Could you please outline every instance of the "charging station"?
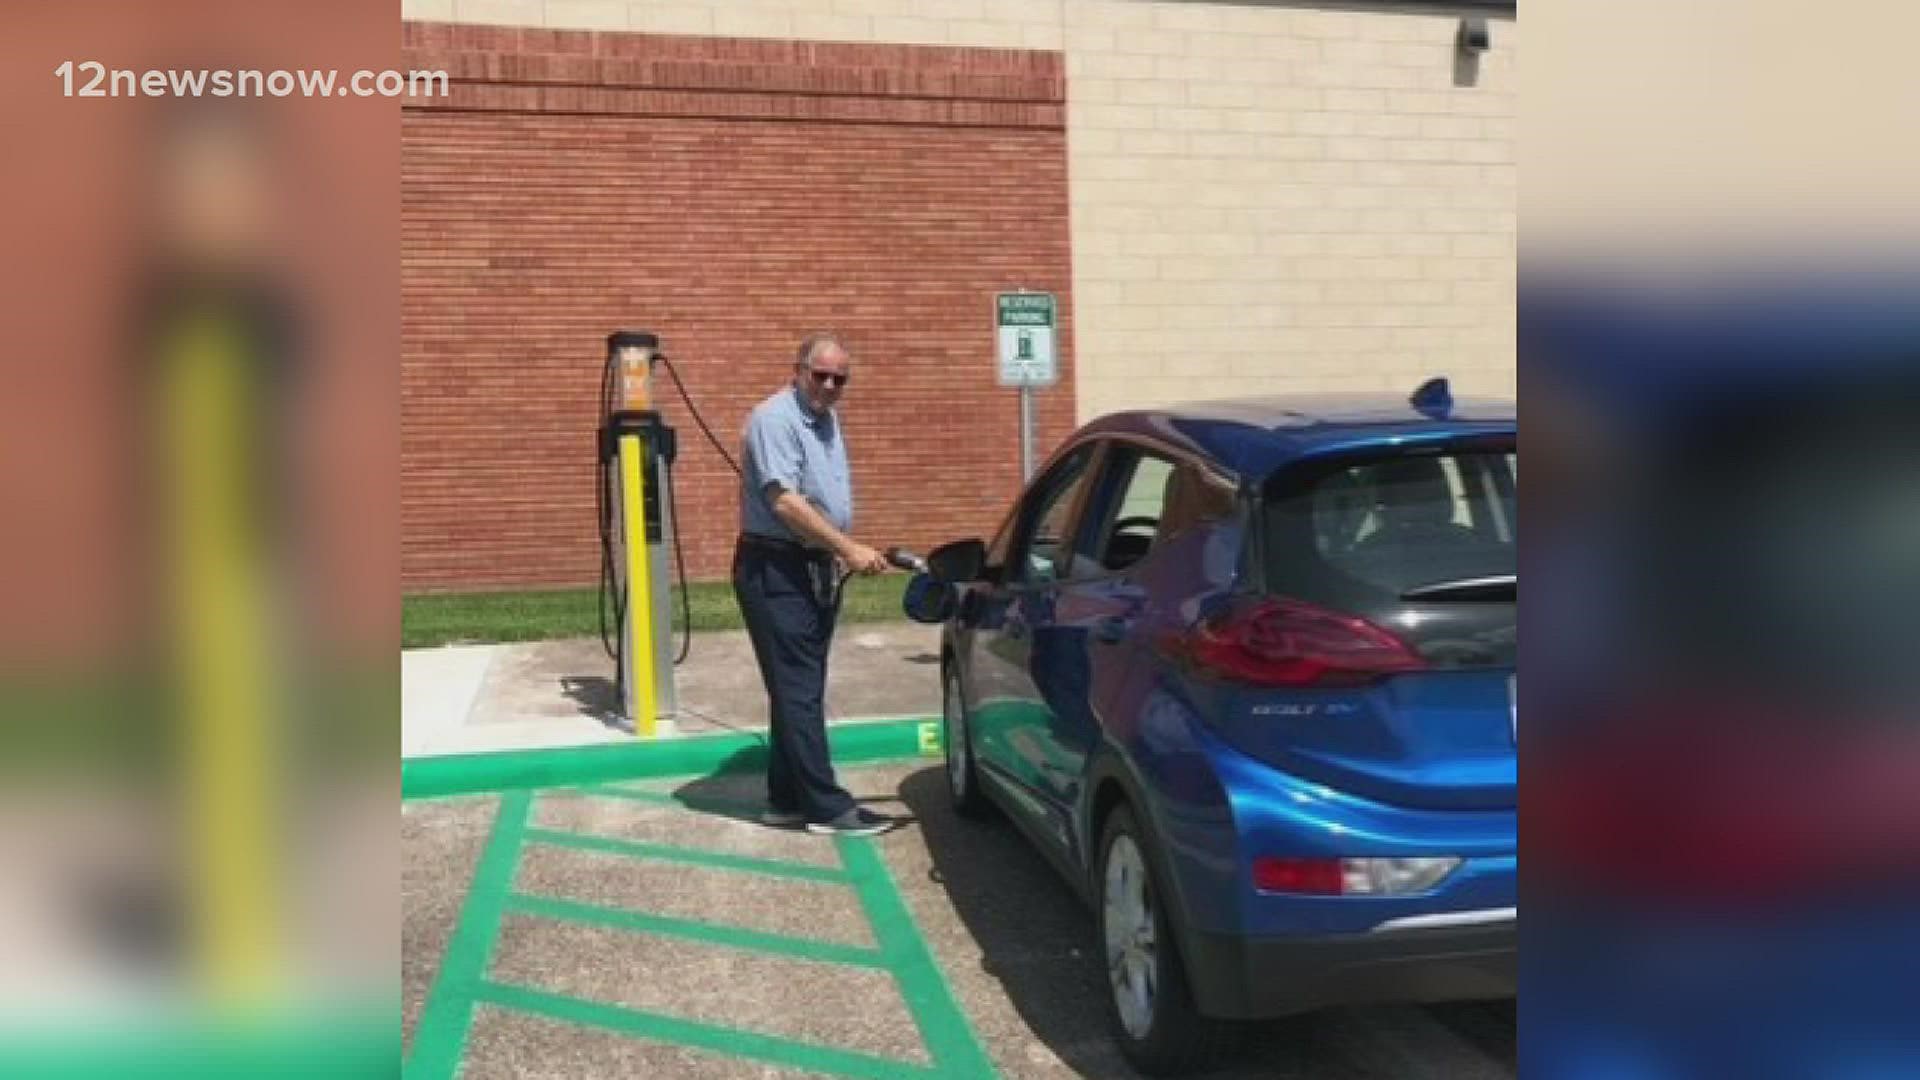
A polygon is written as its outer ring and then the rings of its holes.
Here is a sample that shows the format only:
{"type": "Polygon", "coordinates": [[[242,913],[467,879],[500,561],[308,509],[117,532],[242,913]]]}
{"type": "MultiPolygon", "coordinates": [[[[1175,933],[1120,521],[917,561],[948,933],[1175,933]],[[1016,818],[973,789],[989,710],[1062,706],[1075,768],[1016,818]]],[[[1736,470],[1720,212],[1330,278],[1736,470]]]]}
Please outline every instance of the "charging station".
{"type": "Polygon", "coordinates": [[[601,591],[602,639],[616,663],[616,685],[620,712],[638,738],[672,736],[677,711],[671,624],[672,465],[677,455],[677,435],[654,406],[652,375],[661,358],[658,336],[647,332],[621,331],[609,335],[601,388],[601,423],[598,440],[598,508],[602,558],[601,591]],[[609,638],[606,624],[609,605],[618,634],[609,638]]]}
{"type": "MultiPolygon", "coordinates": [[[[602,644],[615,662],[619,712],[639,738],[673,736],[678,709],[673,669],[691,645],[691,612],[686,597],[684,564],[677,561],[672,467],[677,456],[677,436],[655,406],[653,374],[663,364],[688,411],[719,455],[739,475],[740,468],[703,419],[656,335],[646,331],[619,331],[609,335],[601,382],[597,506],[602,557],[600,603],[602,644]],[[689,628],[679,659],[672,656],[672,586],[669,567],[680,567],[682,610],[689,628]],[[618,633],[609,633],[609,613],[618,633]]],[[[924,574],[925,561],[905,548],[891,547],[884,553],[891,566],[924,574]]],[[[846,570],[835,585],[832,602],[836,609],[852,570],[846,570]]]]}

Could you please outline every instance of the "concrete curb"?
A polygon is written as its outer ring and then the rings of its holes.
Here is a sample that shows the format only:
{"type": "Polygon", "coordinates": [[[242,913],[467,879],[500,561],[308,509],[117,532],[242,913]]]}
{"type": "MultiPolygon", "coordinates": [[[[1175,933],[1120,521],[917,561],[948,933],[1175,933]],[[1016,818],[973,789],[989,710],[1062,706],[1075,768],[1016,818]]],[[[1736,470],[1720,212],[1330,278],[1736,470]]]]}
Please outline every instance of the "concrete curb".
{"type": "MultiPolygon", "coordinates": [[[[413,800],[532,788],[572,786],[611,780],[761,771],[766,768],[766,735],[755,733],[649,740],[544,750],[455,755],[409,759],[402,762],[402,799],[413,800]]],[[[931,716],[838,722],[828,728],[835,764],[854,764],[921,756],[937,756],[940,752],[940,718],[931,716]]]]}

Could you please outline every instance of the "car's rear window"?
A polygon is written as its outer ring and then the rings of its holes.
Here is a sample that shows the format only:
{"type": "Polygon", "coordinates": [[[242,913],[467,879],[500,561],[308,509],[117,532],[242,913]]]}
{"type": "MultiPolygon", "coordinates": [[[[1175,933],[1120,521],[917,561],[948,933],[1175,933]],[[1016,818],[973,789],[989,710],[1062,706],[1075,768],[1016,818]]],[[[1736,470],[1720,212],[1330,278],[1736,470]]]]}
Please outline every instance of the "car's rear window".
{"type": "Polygon", "coordinates": [[[1436,661],[1470,664],[1512,662],[1517,590],[1517,454],[1502,448],[1438,454],[1397,454],[1350,459],[1277,476],[1267,488],[1263,526],[1267,590],[1366,617],[1400,633],[1436,661]]]}

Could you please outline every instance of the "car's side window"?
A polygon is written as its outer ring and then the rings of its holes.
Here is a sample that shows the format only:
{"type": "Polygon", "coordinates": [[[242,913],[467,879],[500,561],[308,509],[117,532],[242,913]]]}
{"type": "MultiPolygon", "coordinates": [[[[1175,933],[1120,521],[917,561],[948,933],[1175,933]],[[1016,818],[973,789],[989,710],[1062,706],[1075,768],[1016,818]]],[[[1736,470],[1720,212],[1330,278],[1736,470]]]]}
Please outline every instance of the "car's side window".
{"type": "Polygon", "coordinates": [[[1110,453],[1106,479],[1100,487],[1102,498],[1098,510],[1088,512],[1097,525],[1085,531],[1084,546],[1096,574],[1126,570],[1179,532],[1199,521],[1217,519],[1231,512],[1233,491],[1194,468],[1150,451],[1128,447],[1110,453]]]}
{"type": "Polygon", "coordinates": [[[1007,514],[988,547],[986,561],[988,567],[1002,569],[1008,566],[1008,555],[1020,516],[1018,504],[1007,514]]]}
{"type": "Polygon", "coordinates": [[[1231,516],[1234,509],[1235,491],[1232,486],[1192,466],[1182,466],[1169,478],[1166,497],[1155,540],[1155,547],[1194,525],[1223,520],[1231,516]]]}
{"type": "Polygon", "coordinates": [[[1127,447],[1112,455],[1108,481],[1103,487],[1106,499],[1097,527],[1088,531],[1091,557],[1104,573],[1123,570],[1144,558],[1152,548],[1166,498],[1167,485],[1177,468],[1169,459],[1127,447]]]}
{"type": "Polygon", "coordinates": [[[1064,558],[1070,549],[1075,510],[1090,474],[1095,447],[1089,444],[1062,461],[1035,485],[1021,515],[1022,527],[1007,566],[1008,580],[1033,584],[1060,579],[1064,558]]]}

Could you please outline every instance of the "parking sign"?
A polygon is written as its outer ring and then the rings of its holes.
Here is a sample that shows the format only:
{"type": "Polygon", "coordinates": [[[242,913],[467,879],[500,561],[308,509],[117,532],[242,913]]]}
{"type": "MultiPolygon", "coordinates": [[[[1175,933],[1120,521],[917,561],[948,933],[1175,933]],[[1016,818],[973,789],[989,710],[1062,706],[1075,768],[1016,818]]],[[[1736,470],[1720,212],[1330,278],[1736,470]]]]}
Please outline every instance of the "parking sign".
{"type": "Polygon", "coordinates": [[[1055,297],[1049,293],[999,293],[996,298],[996,318],[999,385],[1007,387],[1035,388],[1051,386],[1057,383],[1055,297]]]}

